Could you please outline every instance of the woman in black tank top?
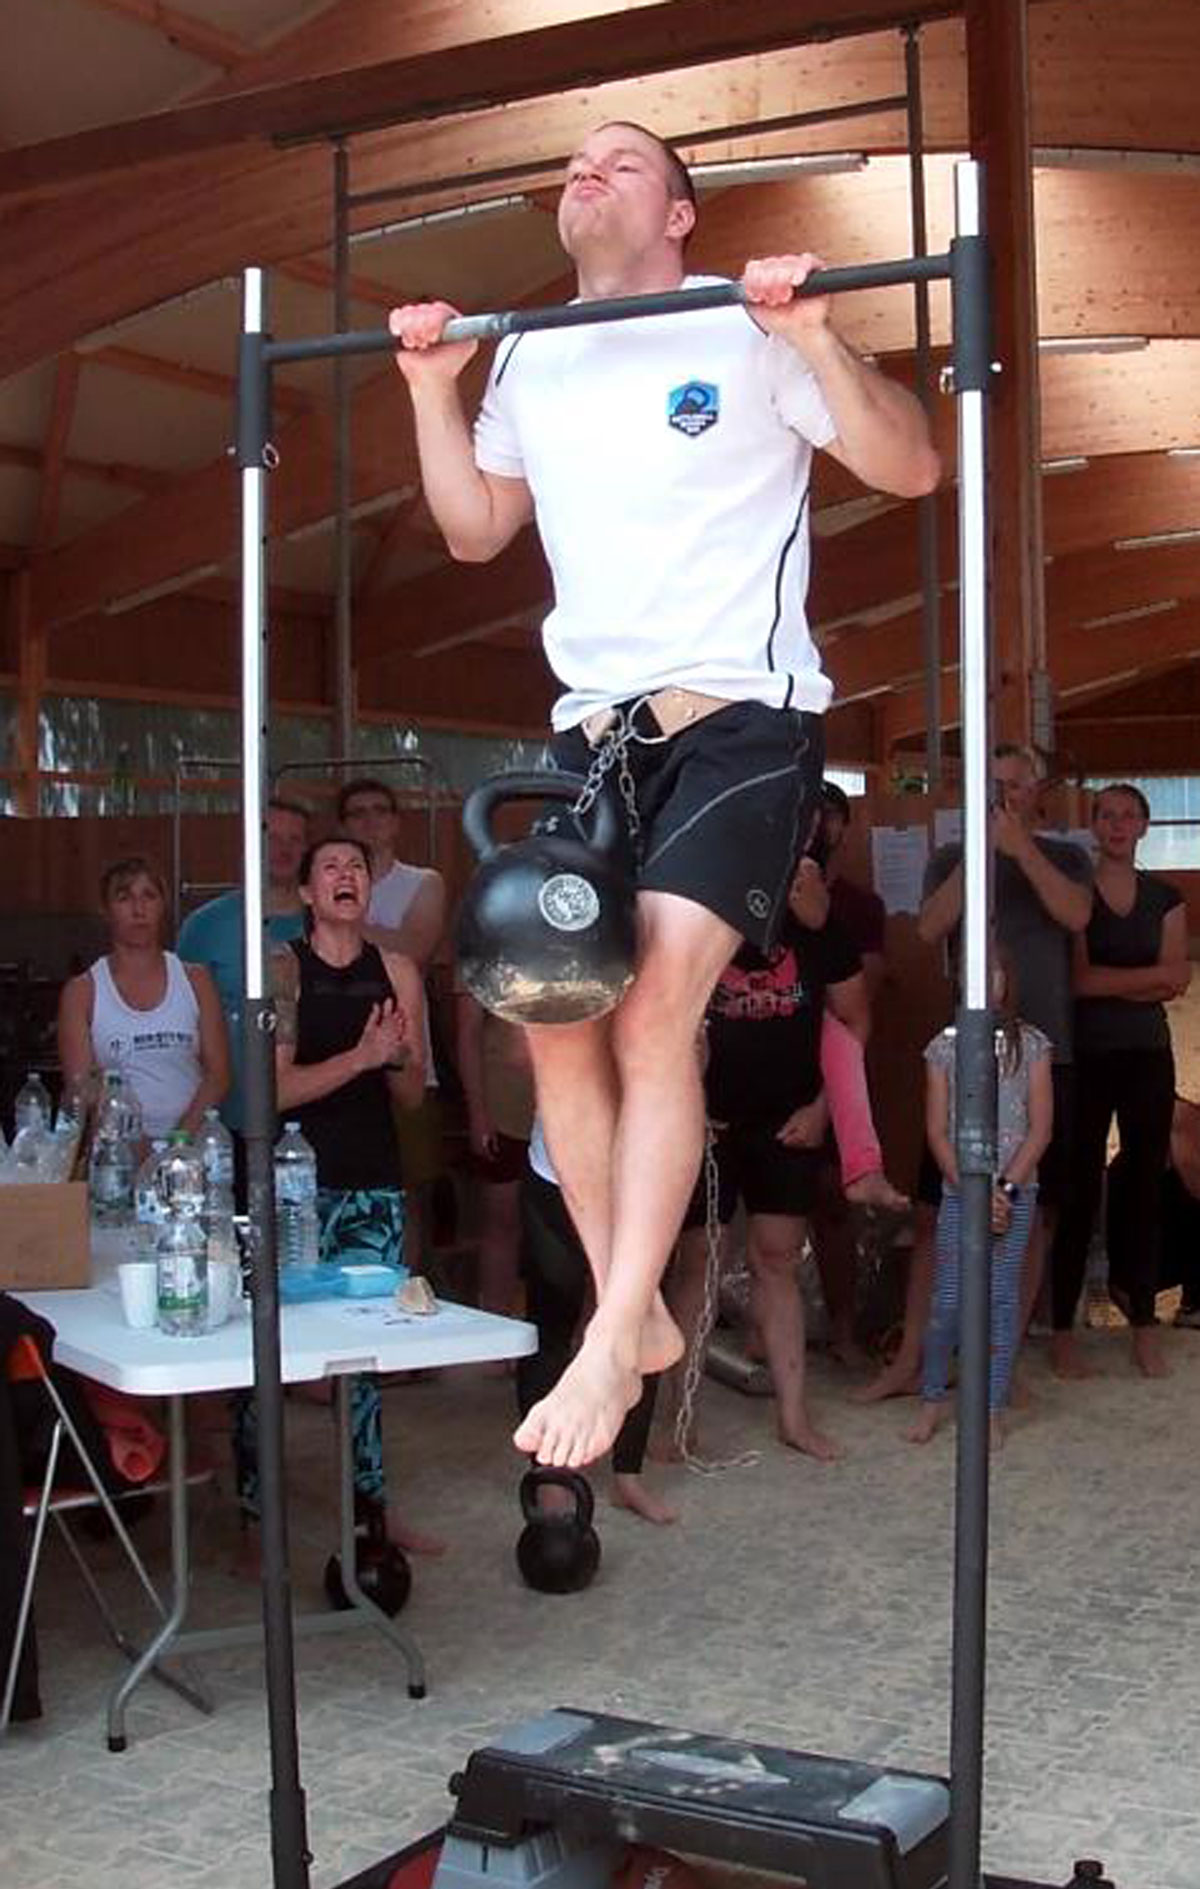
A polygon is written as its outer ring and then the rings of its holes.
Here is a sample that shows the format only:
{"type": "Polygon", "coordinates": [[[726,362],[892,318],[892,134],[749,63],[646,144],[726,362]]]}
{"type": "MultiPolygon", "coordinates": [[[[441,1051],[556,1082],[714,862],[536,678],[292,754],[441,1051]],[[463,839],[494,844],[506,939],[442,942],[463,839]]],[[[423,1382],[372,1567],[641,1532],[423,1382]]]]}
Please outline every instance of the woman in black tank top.
{"type": "MultiPolygon", "coordinates": [[[[306,936],[273,954],[277,1004],[276,1073],[279,1117],[297,1121],[316,1155],[322,1264],[375,1262],[403,1269],[404,1199],[390,1096],[415,1108],[424,1094],[422,990],[414,965],[397,955],[383,953],[363,938],[370,892],[369,862],[360,842],[333,835],[310,848],[300,870],[300,891],[307,909],[306,936]]],[[[386,1509],[379,1389],[374,1378],[356,1377],[350,1394],[357,1499],[386,1509]]],[[[235,1452],[242,1505],[252,1514],[256,1507],[256,1458],[249,1402],[243,1399],[235,1429],[235,1452]]],[[[438,1551],[442,1545],[392,1524],[389,1533],[403,1547],[438,1551]]]]}

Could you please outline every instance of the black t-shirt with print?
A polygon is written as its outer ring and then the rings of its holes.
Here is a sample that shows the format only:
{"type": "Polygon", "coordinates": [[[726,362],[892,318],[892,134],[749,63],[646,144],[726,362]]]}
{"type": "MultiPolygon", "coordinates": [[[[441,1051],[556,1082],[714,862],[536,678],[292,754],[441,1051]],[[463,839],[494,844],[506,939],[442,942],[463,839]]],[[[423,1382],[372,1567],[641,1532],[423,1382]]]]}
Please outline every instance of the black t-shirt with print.
{"type": "Polygon", "coordinates": [[[710,999],[707,1016],[708,1059],[705,1084],[709,1116],[714,1122],[778,1126],[796,1109],[814,1100],[821,1090],[820,1035],[826,988],[854,976],[862,968],[859,953],[843,928],[832,917],[820,932],[804,928],[788,915],[777,943],[766,953],[745,944],[722,975],[710,999]]]}

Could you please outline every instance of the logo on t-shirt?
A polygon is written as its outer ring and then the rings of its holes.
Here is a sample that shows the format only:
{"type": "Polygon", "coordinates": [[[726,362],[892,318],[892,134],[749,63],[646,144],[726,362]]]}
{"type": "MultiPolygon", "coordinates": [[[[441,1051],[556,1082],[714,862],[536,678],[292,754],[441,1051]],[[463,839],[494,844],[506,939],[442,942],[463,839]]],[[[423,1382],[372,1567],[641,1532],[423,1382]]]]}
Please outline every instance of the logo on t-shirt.
{"type": "Polygon", "coordinates": [[[720,406],[719,390],[716,385],[697,380],[692,380],[672,390],[668,396],[668,425],[694,438],[715,424],[719,418],[720,406]]]}

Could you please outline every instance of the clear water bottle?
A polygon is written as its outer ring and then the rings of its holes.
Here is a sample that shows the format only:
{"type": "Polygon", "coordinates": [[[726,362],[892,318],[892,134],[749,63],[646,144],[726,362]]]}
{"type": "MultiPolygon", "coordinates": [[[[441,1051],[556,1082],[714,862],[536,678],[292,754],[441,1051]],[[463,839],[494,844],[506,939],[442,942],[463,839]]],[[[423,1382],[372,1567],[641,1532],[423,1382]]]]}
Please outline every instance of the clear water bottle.
{"type": "Polygon", "coordinates": [[[234,1162],[232,1137],[221,1121],[216,1107],[207,1110],[195,1143],[204,1173],[204,1221],[210,1260],[219,1259],[238,1262],[238,1251],[234,1227],[234,1162]]]}
{"type": "Polygon", "coordinates": [[[14,1134],[18,1135],[23,1128],[35,1128],[44,1132],[49,1131],[52,1115],[51,1100],[42,1078],[36,1071],[28,1072],[26,1080],[16,1097],[14,1107],[14,1134]]]}
{"type": "Polygon", "coordinates": [[[208,1288],[206,1238],[203,1224],[204,1176],[202,1163],[186,1132],[173,1131],[157,1168],[157,1186],[164,1211],[156,1244],[158,1309],[158,1328],[170,1336],[199,1336],[208,1330],[208,1288]]]}
{"type": "Polygon", "coordinates": [[[319,1224],[317,1210],[317,1172],[315,1152],[303,1136],[298,1122],[287,1122],[275,1149],[274,1160],[278,1258],[280,1267],[292,1267],[310,1270],[319,1263],[319,1224]]]}
{"type": "Polygon", "coordinates": [[[149,1152],[138,1171],[134,1187],[134,1216],[136,1229],[138,1257],[148,1259],[156,1258],[158,1238],[165,1218],[165,1208],[159,1184],[159,1167],[169,1145],[164,1138],[154,1138],[149,1152]]]}
{"type": "Polygon", "coordinates": [[[137,1133],[131,1132],[135,1119],[126,1085],[118,1071],[107,1071],[98,1110],[89,1166],[89,1191],[93,1217],[102,1225],[118,1226],[128,1224],[132,1216],[136,1155],[140,1130],[140,1110],[136,1111],[137,1133]]]}

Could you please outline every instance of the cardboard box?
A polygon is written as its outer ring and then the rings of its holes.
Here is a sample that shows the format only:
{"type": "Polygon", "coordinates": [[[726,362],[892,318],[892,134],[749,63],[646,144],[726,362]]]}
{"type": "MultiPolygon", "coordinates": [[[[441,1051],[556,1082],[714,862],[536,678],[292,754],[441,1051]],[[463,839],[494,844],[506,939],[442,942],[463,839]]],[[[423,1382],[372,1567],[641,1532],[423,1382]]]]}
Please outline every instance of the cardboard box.
{"type": "Polygon", "coordinates": [[[0,1289],[33,1291],[87,1287],[91,1282],[88,1188],[84,1181],[58,1183],[0,1185],[0,1289]]]}

